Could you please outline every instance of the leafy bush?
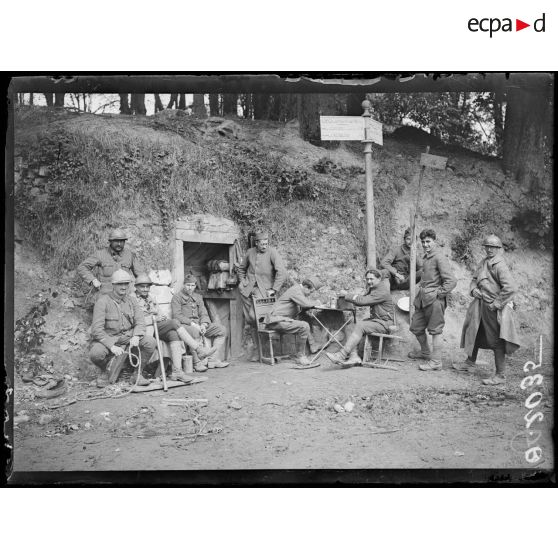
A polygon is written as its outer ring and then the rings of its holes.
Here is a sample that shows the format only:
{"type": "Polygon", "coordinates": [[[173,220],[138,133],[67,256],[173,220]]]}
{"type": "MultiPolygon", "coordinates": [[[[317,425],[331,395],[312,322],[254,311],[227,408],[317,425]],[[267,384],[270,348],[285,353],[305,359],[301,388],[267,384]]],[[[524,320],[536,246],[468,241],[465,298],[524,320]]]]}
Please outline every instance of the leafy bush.
{"type": "Polygon", "coordinates": [[[463,227],[460,233],[454,237],[451,243],[451,248],[455,259],[463,263],[469,267],[473,266],[473,247],[478,243],[480,238],[489,231],[490,225],[494,219],[494,209],[488,206],[484,206],[480,208],[476,207],[470,208],[467,212],[463,221],[463,227]]]}
{"type": "Polygon", "coordinates": [[[531,189],[530,195],[526,196],[526,202],[523,208],[518,208],[511,222],[512,229],[517,231],[524,235],[531,246],[538,249],[553,248],[553,200],[550,192],[538,187],[537,189],[531,189]]]}

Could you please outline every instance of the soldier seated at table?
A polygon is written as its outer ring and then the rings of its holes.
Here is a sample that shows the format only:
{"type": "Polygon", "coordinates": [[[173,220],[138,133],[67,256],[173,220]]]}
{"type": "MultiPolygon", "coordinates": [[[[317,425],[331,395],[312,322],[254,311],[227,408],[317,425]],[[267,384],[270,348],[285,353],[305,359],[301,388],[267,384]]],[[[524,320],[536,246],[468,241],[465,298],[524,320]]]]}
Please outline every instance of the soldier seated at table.
{"type": "Polygon", "coordinates": [[[335,364],[356,365],[361,364],[361,360],[357,353],[357,347],[365,334],[374,333],[389,334],[389,328],[393,323],[394,307],[390,292],[388,279],[382,276],[381,272],[375,269],[366,270],[365,278],[367,286],[365,293],[361,295],[353,294],[346,294],[344,298],[357,306],[370,306],[370,317],[365,320],[358,320],[355,325],[349,326],[347,341],[340,351],[333,353],[326,352],[326,356],[335,364]]]}
{"type": "MultiPolygon", "coordinates": [[[[393,247],[380,262],[379,267],[383,276],[389,279],[391,290],[404,290],[409,289],[410,281],[410,253],[412,242],[410,229],[406,229],[404,233],[404,240],[403,244],[393,247]]],[[[422,257],[417,254],[416,263],[416,282],[419,283],[422,273],[422,257]]]]}
{"type": "Polygon", "coordinates": [[[313,337],[309,323],[300,319],[295,319],[303,312],[319,305],[321,301],[309,299],[310,295],[321,288],[321,282],[316,277],[310,277],[291,287],[281,295],[266,318],[267,328],[282,333],[296,335],[297,343],[295,349],[297,363],[303,365],[308,364],[309,360],[305,354],[306,343],[308,340],[311,353],[317,352],[320,347],[313,337]]]}

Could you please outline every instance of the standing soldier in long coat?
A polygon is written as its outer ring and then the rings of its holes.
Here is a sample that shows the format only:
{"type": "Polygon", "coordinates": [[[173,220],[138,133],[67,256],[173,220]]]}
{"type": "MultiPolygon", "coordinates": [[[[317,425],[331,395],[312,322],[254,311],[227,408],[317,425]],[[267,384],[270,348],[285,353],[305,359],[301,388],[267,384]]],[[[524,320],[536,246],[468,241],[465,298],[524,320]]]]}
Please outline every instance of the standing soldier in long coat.
{"type": "Polygon", "coordinates": [[[252,301],[252,297],[259,298],[266,298],[275,296],[282,286],[287,276],[287,272],[281,257],[275,248],[269,246],[269,234],[260,230],[255,236],[256,246],[248,250],[244,259],[239,266],[238,273],[240,280],[239,291],[241,295],[245,322],[250,326],[254,352],[249,360],[259,360],[256,354],[258,344],[256,322],[252,301]]]}
{"type": "Polygon", "coordinates": [[[125,247],[125,243],[128,238],[126,234],[122,229],[116,228],[109,233],[109,246],[98,250],[93,254],[87,258],[78,266],[77,271],[81,278],[90,285],[97,291],[96,298],[101,294],[107,294],[112,292],[111,276],[117,269],[122,269],[132,276],[138,276],[143,270],[139,264],[134,252],[125,247]]]}
{"type": "Polygon", "coordinates": [[[505,379],[505,355],[513,353],[520,345],[514,322],[512,301],[516,288],[508,267],[501,253],[503,247],[500,238],[495,235],[489,235],[483,241],[486,256],[480,264],[473,277],[470,287],[470,293],[474,298],[468,309],[462,331],[461,344],[468,356],[463,363],[454,363],[453,367],[458,370],[470,370],[475,365],[479,349],[489,349],[494,352],[495,372],[492,376],[483,380],[484,385],[493,385],[503,383],[505,379]]]}

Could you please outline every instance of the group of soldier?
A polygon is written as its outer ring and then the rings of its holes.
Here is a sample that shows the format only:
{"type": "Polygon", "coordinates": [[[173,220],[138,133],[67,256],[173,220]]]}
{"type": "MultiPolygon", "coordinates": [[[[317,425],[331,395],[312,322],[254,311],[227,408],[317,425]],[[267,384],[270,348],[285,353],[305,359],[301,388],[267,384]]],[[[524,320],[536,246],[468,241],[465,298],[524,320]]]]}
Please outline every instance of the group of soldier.
{"type": "MultiPolygon", "coordinates": [[[[229,366],[216,356],[226,339],[226,329],[220,324],[211,322],[202,297],[196,291],[196,277],[190,274],[185,277],[182,290],[172,296],[172,319],[164,315],[150,292],[151,280],[139,265],[134,253],[125,247],[126,233],[116,228],[109,237],[109,246],[99,250],[79,265],[78,273],[98,294],[93,311],[91,359],[100,369],[97,384],[100,388],[107,385],[111,371],[122,365],[136,346],[141,357],[134,381],[141,385],[149,383],[142,372],[157,347],[155,336],[168,343],[172,368],[171,379],[189,383],[193,378],[181,369],[184,344],[191,351],[195,372],[229,366]],[[135,293],[129,293],[135,275],[135,293]]],[[[314,354],[321,348],[313,336],[306,312],[321,305],[312,295],[323,286],[318,278],[310,276],[279,294],[287,278],[287,271],[279,252],[269,245],[269,234],[260,230],[254,237],[255,243],[238,265],[239,287],[245,322],[251,333],[253,348],[248,360],[258,360],[258,334],[253,299],[272,298],[276,300],[265,319],[266,329],[296,335],[296,362],[301,365],[309,364],[306,347],[314,354]]],[[[471,302],[463,326],[461,346],[467,352],[467,360],[452,365],[456,370],[469,370],[474,368],[479,348],[494,351],[495,371],[482,381],[489,385],[503,383],[505,376],[505,356],[520,347],[511,312],[515,288],[510,272],[502,256],[502,242],[496,235],[489,235],[482,241],[486,256],[477,268],[470,286],[471,302]]],[[[425,361],[418,366],[425,371],[442,369],[441,342],[448,296],[457,285],[449,261],[438,246],[435,230],[425,229],[419,235],[424,254],[416,260],[417,291],[410,328],[421,348],[408,352],[409,358],[425,361]]],[[[370,316],[351,325],[345,343],[338,352],[325,353],[332,362],[346,366],[361,364],[357,349],[366,334],[389,334],[394,318],[394,305],[391,290],[409,289],[411,234],[408,229],[404,234],[403,242],[382,259],[377,269],[368,269],[365,274],[366,287],[363,293],[339,293],[356,306],[368,306],[370,316]]]]}
{"type": "Polygon", "coordinates": [[[91,361],[99,368],[97,387],[108,386],[110,375],[122,368],[135,346],[139,352],[138,366],[132,381],[142,386],[151,383],[142,375],[157,346],[156,337],[168,343],[171,360],[171,380],[191,383],[192,377],[184,372],[182,364],[184,345],[189,348],[193,361],[193,369],[200,373],[210,368],[222,368],[229,365],[216,356],[226,339],[226,331],[222,325],[211,322],[201,295],[195,292],[197,286],[196,277],[190,274],[185,277],[182,290],[174,295],[171,302],[172,319],[165,315],[150,292],[152,281],[142,268],[132,251],[124,246],[128,236],[120,229],[114,229],[109,236],[109,245],[97,251],[78,266],[78,273],[96,292],[91,330],[92,342],[89,354],[91,361]],[[135,284],[135,292],[130,292],[131,283],[135,284]]]}

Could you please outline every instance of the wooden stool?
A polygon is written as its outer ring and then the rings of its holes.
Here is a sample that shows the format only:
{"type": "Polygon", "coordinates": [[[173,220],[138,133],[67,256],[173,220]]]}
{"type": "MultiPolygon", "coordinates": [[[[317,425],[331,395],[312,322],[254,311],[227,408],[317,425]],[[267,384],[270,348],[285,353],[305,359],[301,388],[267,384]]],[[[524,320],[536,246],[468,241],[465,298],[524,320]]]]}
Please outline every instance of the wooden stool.
{"type": "Polygon", "coordinates": [[[364,354],[363,355],[362,366],[366,367],[399,370],[396,367],[388,365],[390,359],[386,359],[383,363],[383,357],[384,339],[402,339],[402,337],[391,334],[369,333],[365,336],[364,354]],[[379,343],[377,351],[372,350],[371,337],[376,337],[379,339],[379,343]],[[377,352],[377,357],[373,361],[372,356],[372,352],[377,352]]]}

